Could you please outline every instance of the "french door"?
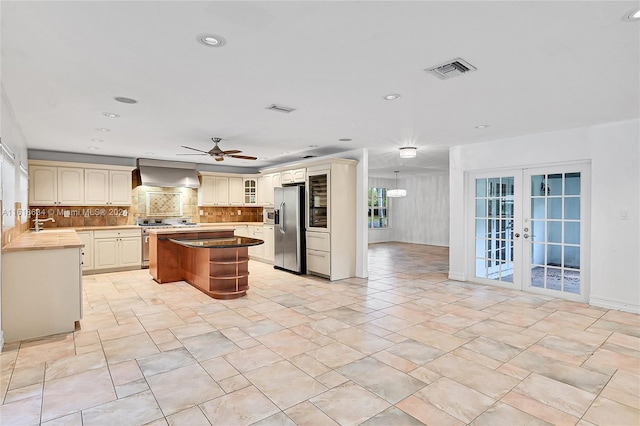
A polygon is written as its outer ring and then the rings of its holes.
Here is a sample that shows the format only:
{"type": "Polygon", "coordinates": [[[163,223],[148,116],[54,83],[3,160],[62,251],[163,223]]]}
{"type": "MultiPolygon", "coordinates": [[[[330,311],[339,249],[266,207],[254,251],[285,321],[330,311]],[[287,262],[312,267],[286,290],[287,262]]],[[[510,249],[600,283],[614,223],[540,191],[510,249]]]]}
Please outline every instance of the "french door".
{"type": "Polygon", "coordinates": [[[472,200],[469,212],[469,229],[473,230],[473,238],[470,268],[474,281],[581,301],[587,301],[589,288],[587,268],[589,248],[588,244],[589,164],[568,164],[570,165],[496,171],[469,174],[468,191],[472,200]]]}

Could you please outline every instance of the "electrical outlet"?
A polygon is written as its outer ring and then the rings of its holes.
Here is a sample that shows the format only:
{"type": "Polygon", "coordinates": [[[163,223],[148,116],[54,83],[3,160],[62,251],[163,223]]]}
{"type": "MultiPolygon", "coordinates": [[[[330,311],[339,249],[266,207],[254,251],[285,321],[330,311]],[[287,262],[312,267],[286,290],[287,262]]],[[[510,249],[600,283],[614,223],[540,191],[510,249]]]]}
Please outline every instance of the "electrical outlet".
{"type": "Polygon", "coordinates": [[[204,215],[204,210],[199,210],[199,215],[204,215]]]}
{"type": "Polygon", "coordinates": [[[241,215],[241,210],[237,210],[237,214],[240,215],[241,215]]]}

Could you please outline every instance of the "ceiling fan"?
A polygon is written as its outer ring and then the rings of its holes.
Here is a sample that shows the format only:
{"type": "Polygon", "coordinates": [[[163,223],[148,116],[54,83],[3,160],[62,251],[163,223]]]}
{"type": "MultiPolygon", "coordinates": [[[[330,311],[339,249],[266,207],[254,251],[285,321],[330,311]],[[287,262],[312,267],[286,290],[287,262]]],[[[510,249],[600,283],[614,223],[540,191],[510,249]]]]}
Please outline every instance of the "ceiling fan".
{"type": "Polygon", "coordinates": [[[208,155],[214,157],[216,161],[223,161],[225,156],[226,157],[236,158],[239,159],[254,160],[258,159],[256,157],[241,155],[236,155],[243,151],[237,150],[232,150],[224,151],[218,147],[218,143],[223,139],[215,137],[211,138],[215,145],[211,150],[205,151],[190,147],[186,146],[182,146],[180,147],[200,152],[202,154],[176,154],[179,155],[208,155]]]}

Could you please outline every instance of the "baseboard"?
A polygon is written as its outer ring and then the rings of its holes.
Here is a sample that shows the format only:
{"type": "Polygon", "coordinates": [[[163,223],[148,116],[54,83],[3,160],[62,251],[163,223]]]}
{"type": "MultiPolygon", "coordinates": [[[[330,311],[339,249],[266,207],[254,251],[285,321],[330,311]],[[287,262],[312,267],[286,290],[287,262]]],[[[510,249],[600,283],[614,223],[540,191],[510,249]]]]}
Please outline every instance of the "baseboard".
{"type": "Polygon", "coordinates": [[[463,273],[454,272],[450,271],[448,277],[448,279],[458,281],[467,281],[466,277],[467,276],[463,273]]]}
{"type": "Polygon", "coordinates": [[[640,314],[640,306],[628,303],[627,301],[623,301],[615,299],[594,296],[590,296],[589,304],[594,306],[603,308],[623,311],[638,314],[640,314]]]}

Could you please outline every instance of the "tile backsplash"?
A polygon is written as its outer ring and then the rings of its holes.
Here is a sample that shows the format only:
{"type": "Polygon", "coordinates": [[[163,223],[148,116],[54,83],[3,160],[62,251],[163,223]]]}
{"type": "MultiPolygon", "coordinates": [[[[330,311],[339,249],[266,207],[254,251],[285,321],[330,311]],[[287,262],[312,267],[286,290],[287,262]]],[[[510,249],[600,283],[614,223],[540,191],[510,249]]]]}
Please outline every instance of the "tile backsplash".
{"type": "MultiPolygon", "coordinates": [[[[130,206],[29,206],[32,213],[39,209],[39,218],[54,218],[56,222],[45,222],[42,228],[71,227],[98,226],[115,226],[119,225],[136,224],[130,220],[130,206]]],[[[33,218],[36,216],[32,214],[29,221],[29,228],[34,228],[33,218]]]]}
{"type": "Polygon", "coordinates": [[[238,206],[236,207],[201,207],[197,208],[204,214],[197,216],[196,221],[201,223],[234,222],[263,222],[263,207],[254,207],[238,206]]]}

